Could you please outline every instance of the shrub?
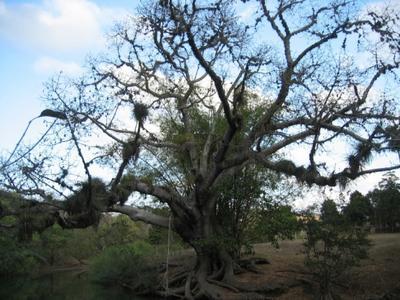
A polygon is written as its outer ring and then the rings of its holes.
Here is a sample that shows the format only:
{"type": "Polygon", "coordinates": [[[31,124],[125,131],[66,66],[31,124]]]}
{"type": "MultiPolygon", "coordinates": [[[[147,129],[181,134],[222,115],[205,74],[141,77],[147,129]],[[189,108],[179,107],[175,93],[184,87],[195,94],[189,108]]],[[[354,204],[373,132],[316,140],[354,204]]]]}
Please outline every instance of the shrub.
{"type": "Polygon", "coordinates": [[[9,238],[5,235],[0,237],[0,253],[2,253],[0,256],[0,277],[4,276],[9,277],[17,275],[32,274],[37,270],[38,264],[37,260],[33,256],[29,250],[19,245],[11,238],[9,238]]]}
{"type": "Polygon", "coordinates": [[[338,223],[319,221],[311,219],[306,223],[306,227],[305,254],[306,252],[305,264],[311,271],[319,285],[319,299],[334,299],[333,285],[337,283],[350,268],[359,264],[360,260],[367,257],[368,248],[370,244],[366,237],[367,235],[366,231],[361,227],[352,226],[346,223],[338,223]]]}
{"type": "Polygon", "coordinates": [[[154,250],[151,245],[143,241],[138,241],[134,243],[110,247],[104,250],[99,256],[95,257],[92,261],[89,275],[92,280],[104,284],[115,284],[124,286],[130,288],[136,292],[141,293],[147,293],[153,290],[157,287],[158,277],[158,272],[157,267],[154,262],[154,250]]]}

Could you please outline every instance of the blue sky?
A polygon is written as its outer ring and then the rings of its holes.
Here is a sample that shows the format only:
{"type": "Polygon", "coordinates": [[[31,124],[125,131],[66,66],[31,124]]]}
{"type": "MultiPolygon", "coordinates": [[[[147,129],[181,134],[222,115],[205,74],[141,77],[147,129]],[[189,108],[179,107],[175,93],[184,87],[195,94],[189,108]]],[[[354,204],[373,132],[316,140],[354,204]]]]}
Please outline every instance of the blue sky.
{"type": "Polygon", "coordinates": [[[61,70],[70,75],[78,74],[86,56],[90,53],[94,54],[102,50],[105,43],[104,34],[112,25],[115,21],[133,12],[138,1],[130,0],[29,0],[0,0],[0,129],[1,135],[0,152],[10,149],[16,142],[27,124],[31,119],[39,114],[44,107],[44,103],[41,98],[43,94],[43,83],[61,70]]]}

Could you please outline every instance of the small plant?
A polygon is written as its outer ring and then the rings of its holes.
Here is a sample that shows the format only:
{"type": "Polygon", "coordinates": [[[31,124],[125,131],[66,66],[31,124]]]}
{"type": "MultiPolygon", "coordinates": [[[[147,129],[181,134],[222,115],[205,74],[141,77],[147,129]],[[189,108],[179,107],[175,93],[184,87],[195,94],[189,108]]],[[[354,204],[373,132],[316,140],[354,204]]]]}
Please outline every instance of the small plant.
{"type": "Polygon", "coordinates": [[[367,238],[367,233],[364,228],[352,225],[344,221],[341,215],[338,214],[336,221],[329,218],[321,218],[322,220],[309,219],[305,224],[306,233],[305,248],[305,264],[312,273],[316,281],[319,285],[319,299],[338,299],[338,297],[334,292],[333,287],[339,283],[341,278],[350,270],[350,268],[359,264],[360,260],[366,258],[368,253],[368,249],[370,244],[367,238]]]}

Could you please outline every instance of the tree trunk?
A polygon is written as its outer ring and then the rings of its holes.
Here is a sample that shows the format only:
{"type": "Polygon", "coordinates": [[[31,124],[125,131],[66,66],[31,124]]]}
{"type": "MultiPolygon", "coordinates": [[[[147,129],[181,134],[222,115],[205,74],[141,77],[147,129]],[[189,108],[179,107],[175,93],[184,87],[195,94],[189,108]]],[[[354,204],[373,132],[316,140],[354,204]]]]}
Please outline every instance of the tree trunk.
{"type": "MultiPolygon", "coordinates": [[[[181,292],[180,296],[186,299],[265,299],[264,293],[277,291],[281,291],[281,287],[272,287],[265,285],[261,286],[253,283],[243,283],[238,281],[235,277],[234,272],[236,268],[240,268],[231,255],[228,247],[225,243],[214,214],[202,214],[202,217],[195,220],[186,226],[181,223],[176,230],[180,236],[194,248],[196,255],[196,263],[193,269],[187,275],[184,285],[172,287],[172,296],[180,295],[177,291],[181,292]]],[[[175,225],[180,222],[176,222],[175,225]]]]}
{"type": "Polygon", "coordinates": [[[185,297],[189,299],[192,297],[196,298],[215,299],[223,299],[223,291],[226,291],[227,284],[223,283],[229,281],[234,277],[233,266],[234,262],[231,256],[227,250],[220,232],[215,214],[212,209],[200,211],[197,217],[186,221],[178,216],[174,216],[174,227],[178,234],[188,243],[194,248],[196,255],[196,263],[194,268],[188,276],[185,286],[185,297]]]}

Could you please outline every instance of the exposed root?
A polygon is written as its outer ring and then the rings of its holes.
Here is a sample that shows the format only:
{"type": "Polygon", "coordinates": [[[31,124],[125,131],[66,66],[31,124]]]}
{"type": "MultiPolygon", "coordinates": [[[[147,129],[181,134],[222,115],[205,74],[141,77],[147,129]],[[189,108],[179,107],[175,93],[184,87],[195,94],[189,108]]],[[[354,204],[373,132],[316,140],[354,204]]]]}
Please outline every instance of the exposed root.
{"type": "Polygon", "coordinates": [[[183,280],[187,278],[188,274],[188,271],[186,270],[184,271],[182,271],[174,275],[168,282],[168,286],[175,286],[175,285],[180,283],[184,281],[183,280]]]}
{"type": "Polygon", "coordinates": [[[240,290],[229,284],[222,281],[213,280],[211,279],[207,279],[208,282],[212,284],[218,285],[218,286],[226,288],[237,293],[241,292],[240,291],[240,290]]]}
{"type": "Polygon", "coordinates": [[[240,272],[251,272],[259,274],[263,272],[255,266],[261,264],[269,264],[268,260],[261,258],[252,258],[248,259],[243,259],[235,262],[221,261],[218,265],[214,264],[208,266],[202,265],[202,267],[197,266],[195,270],[189,270],[188,266],[174,268],[168,282],[168,290],[157,291],[157,295],[170,299],[187,299],[191,300],[202,299],[233,299],[237,300],[252,299],[269,299],[270,296],[275,296],[284,293],[289,287],[282,284],[258,284],[254,282],[242,282],[234,275],[240,272]]]}
{"type": "MultiPolygon", "coordinates": [[[[157,293],[157,295],[167,298],[174,299],[187,299],[191,300],[200,299],[233,299],[237,300],[246,299],[268,299],[267,295],[277,295],[285,292],[288,287],[286,286],[275,284],[262,284],[246,283],[238,281],[234,276],[229,276],[223,280],[211,279],[219,276],[214,275],[206,277],[200,276],[192,271],[193,272],[179,272],[169,283],[169,289],[157,293]]],[[[216,273],[220,273],[219,269],[216,273]]]]}
{"type": "Polygon", "coordinates": [[[194,299],[192,295],[191,288],[192,279],[193,275],[193,272],[190,272],[187,277],[185,284],[185,299],[191,300],[195,300],[194,299]]]}
{"type": "Polygon", "coordinates": [[[221,266],[219,270],[213,274],[209,276],[208,275],[208,279],[213,280],[223,279],[222,278],[224,274],[225,268],[224,264],[223,266],[221,266]]]}

